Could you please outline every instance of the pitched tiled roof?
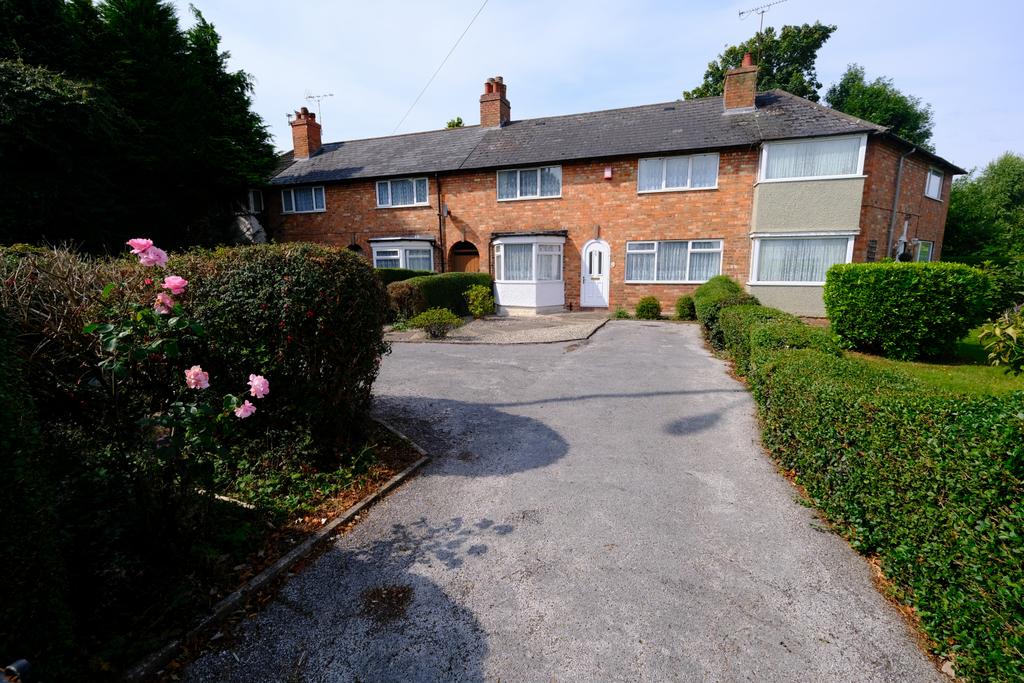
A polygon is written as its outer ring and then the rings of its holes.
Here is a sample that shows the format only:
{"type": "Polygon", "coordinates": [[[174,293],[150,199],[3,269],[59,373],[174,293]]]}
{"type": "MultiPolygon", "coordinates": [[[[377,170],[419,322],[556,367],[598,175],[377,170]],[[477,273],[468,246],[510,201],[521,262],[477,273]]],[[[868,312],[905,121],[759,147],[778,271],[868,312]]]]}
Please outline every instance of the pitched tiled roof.
{"type": "Polygon", "coordinates": [[[421,174],[645,154],[694,151],[759,144],[767,140],[859,133],[883,133],[884,127],[841,113],[777,89],[759,94],[755,111],[724,114],[721,96],[570,115],[513,121],[500,128],[467,127],[325,144],[319,153],[306,160],[293,160],[290,153],[282,156],[280,169],[271,182],[279,185],[421,174]]]}

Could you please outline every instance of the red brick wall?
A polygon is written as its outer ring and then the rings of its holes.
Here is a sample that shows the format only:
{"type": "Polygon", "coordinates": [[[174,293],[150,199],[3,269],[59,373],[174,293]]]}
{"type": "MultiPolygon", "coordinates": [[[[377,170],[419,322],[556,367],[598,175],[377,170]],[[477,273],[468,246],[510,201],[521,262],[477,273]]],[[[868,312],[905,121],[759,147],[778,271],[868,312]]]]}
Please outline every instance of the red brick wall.
{"type": "MultiPolygon", "coordinates": [[[[861,232],[854,244],[854,262],[865,261],[870,241],[874,239],[877,243],[876,261],[888,256],[886,242],[891,218],[897,171],[903,150],[883,140],[869,137],[864,166],[866,177],[861,214],[861,232]]],[[[903,228],[904,218],[909,214],[908,240],[916,238],[935,242],[931,260],[940,259],[952,177],[947,169],[945,173],[940,201],[927,197],[924,193],[927,174],[932,165],[918,155],[911,155],[905,159],[899,200],[897,206],[897,218],[893,233],[893,243],[897,244],[903,228]]]]}
{"type": "MultiPolygon", "coordinates": [[[[694,285],[637,285],[624,283],[626,241],[670,239],[724,239],[723,273],[745,283],[749,267],[749,228],[758,157],[758,150],[745,148],[720,152],[719,189],[647,194],[637,194],[637,159],[563,163],[562,198],[497,202],[495,171],[469,172],[441,176],[441,191],[451,213],[446,220],[445,248],[463,239],[473,243],[481,253],[480,270],[490,272],[492,266],[491,233],[536,230],[568,230],[563,264],[567,306],[578,309],[582,245],[599,234],[611,247],[610,306],[634,306],[641,296],[656,295],[665,307],[672,307],[677,296],[693,291],[694,285]],[[612,166],[613,178],[604,180],[605,167],[612,166]]],[[[356,242],[369,255],[369,237],[429,234],[439,241],[436,180],[430,177],[430,208],[376,209],[374,181],[356,181],[326,186],[326,213],[280,216],[280,192],[271,191],[268,203],[269,224],[280,239],[314,241],[344,246],[356,242]]]]}

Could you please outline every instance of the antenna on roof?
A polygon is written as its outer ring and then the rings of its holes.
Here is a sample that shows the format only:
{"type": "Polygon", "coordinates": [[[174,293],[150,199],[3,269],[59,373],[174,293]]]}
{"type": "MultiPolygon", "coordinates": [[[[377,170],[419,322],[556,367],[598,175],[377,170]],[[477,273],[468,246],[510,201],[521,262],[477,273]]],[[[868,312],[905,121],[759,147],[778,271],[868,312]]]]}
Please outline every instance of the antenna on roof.
{"type": "Polygon", "coordinates": [[[326,98],[333,97],[333,93],[329,93],[316,95],[312,94],[308,89],[304,98],[308,101],[315,101],[317,108],[317,118],[322,124],[321,105],[322,100],[326,98]]]}
{"type": "Polygon", "coordinates": [[[772,6],[784,3],[788,0],[777,0],[748,10],[742,10],[738,12],[739,18],[744,19],[752,14],[756,14],[760,15],[760,25],[759,32],[763,30],[763,21],[764,15],[772,6]]]}

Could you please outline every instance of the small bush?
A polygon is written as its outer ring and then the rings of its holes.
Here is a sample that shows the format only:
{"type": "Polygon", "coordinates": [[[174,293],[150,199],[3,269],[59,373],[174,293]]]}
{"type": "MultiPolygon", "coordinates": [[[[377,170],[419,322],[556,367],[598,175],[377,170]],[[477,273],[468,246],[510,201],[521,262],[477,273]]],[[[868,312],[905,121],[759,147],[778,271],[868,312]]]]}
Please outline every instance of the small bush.
{"type": "MultiPolygon", "coordinates": [[[[406,286],[418,288],[422,294],[423,307],[416,310],[415,306],[419,306],[419,298],[415,296],[414,308],[403,310],[406,316],[413,316],[429,308],[446,308],[459,315],[469,315],[467,300],[464,295],[467,290],[474,285],[481,285],[493,289],[493,281],[489,273],[471,273],[453,272],[416,277],[402,281],[406,286]]],[[[397,283],[393,283],[389,288],[389,292],[395,288],[397,283]]],[[[393,301],[392,308],[397,310],[397,306],[393,301]]],[[[407,300],[412,300],[414,297],[407,296],[407,300]]]]}
{"type": "Polygon", "coordinates": [[[760,303],[755,297],[746,293],[738,283],[726,276],[720,275],[712,278],[707,282],[697,288],[694,293],[694,301],[696,317],[702,326],[706,337],[714,348],[721,350],[724,346],[724,339],[718,321],[719,314],[722,308],[731,306],[751,304],[755,305],[760,303]]]}
{"type": "Polygon", "coordinates": [[[407,280],[390,283],[387,287],[390,315],[392,320],[407,319],[419,314],[427,309],[427,302],[422,290],[418,284],[407,280]]]}
{"type": "Polygon", "coordinates": [[[833,329],[850,347],[902,360],[939,356],[951,352],[959,340],[985,320],[991,309],[992,281],[983,272],[965,265],[953,263],[882,263],[837,264],[828,271],[824,291],[824,303],[833,329]]]}
{"type": "Polygon", "coordinates": [[[1007,265],[985,264],[980,268],[990,277],[992,284],[992,302],[988,318],[996,318],[1018,305],[1024,303],[1024,259],[1007,265]]]}
{"type": "Polygon", "coordinates": [[[1024,370],[1024,305],[1020,305],[1003,314],[1000,318],[985,327],[979,337],[989,354],[989,360],[994,366],[1005,366],[1007,371],[1019,376],[1024,370]]]}
{"type": "Polygon", "coordinates": [[[452,330],[462,325],[463,320],[450,310],[441,308],[431,308],[412,318],[408,323],[411,327],[422,329],[432,338],[444,338],[452,330]]]}
{"type": "Polygon", "coordinates": [[[657,298],[653,296],[645,296],[640,299],[636,307],[636,318],[644,320],[656,320],[661,318],[661,305],[657,298]]]}
{"type": "Polygon", "coordinates": [[[751,330],[757,323],[774,322],[800,322],[797,317],[778,309],[749,304],[729,307],[721,310],[719,317],[719,326],[721,330],[724,347],[732,357],[740,374],[747,374],[751,350],[751,330]]]}
{"type": "Polygon", "coordinates": [[[473,317],[478,319],[488,315],[492,315],[495,310],[495,301],[492,288],[484,285],[472,285],[466,291],[464,295],[466,299],[469,312],[473,317]]]}
{"type": "Polygon", "coordinates": [[[392,283],[407,280],[414,277],[427,276],[433,274],[432,271],[414,270],[399,268],[378,268],[374,271],[386,287],[392,283]]]}
{"type": "Polygon", "coordinates": [[[675,304],[675,319],[691,321],[696,319],[696,315],[694,303],[694,299],[692,295],[683,295],[678,298],[675,304]]]}
{"type": "Polygon", "coordinates": [[[616,307],[616,308],[612,316],[613,319],[624,320],[631,319],[631,315],[627,309],[624,306],[620,305],[616,307]]]}

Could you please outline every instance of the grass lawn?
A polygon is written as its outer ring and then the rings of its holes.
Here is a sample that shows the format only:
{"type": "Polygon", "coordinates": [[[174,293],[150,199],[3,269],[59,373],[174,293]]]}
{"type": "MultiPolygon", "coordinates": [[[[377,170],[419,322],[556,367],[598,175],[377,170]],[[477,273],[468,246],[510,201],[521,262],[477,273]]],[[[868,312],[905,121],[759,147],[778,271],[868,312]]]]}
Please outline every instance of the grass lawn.
{"type": "Polygon", "coordinates": [[[1024,375],[1016,377],[1006,373],[1003,367],[994,367],[988,364],[986,351],[978,338],[980,328],[973,331],[959,343],[953,358],[932,362],[916,362],[896,361],[862,353],[849,354],[881,367],[906,373],[923,382],[952,392],[974,394],[998,394],[1024,390],[1024,375]]]}

